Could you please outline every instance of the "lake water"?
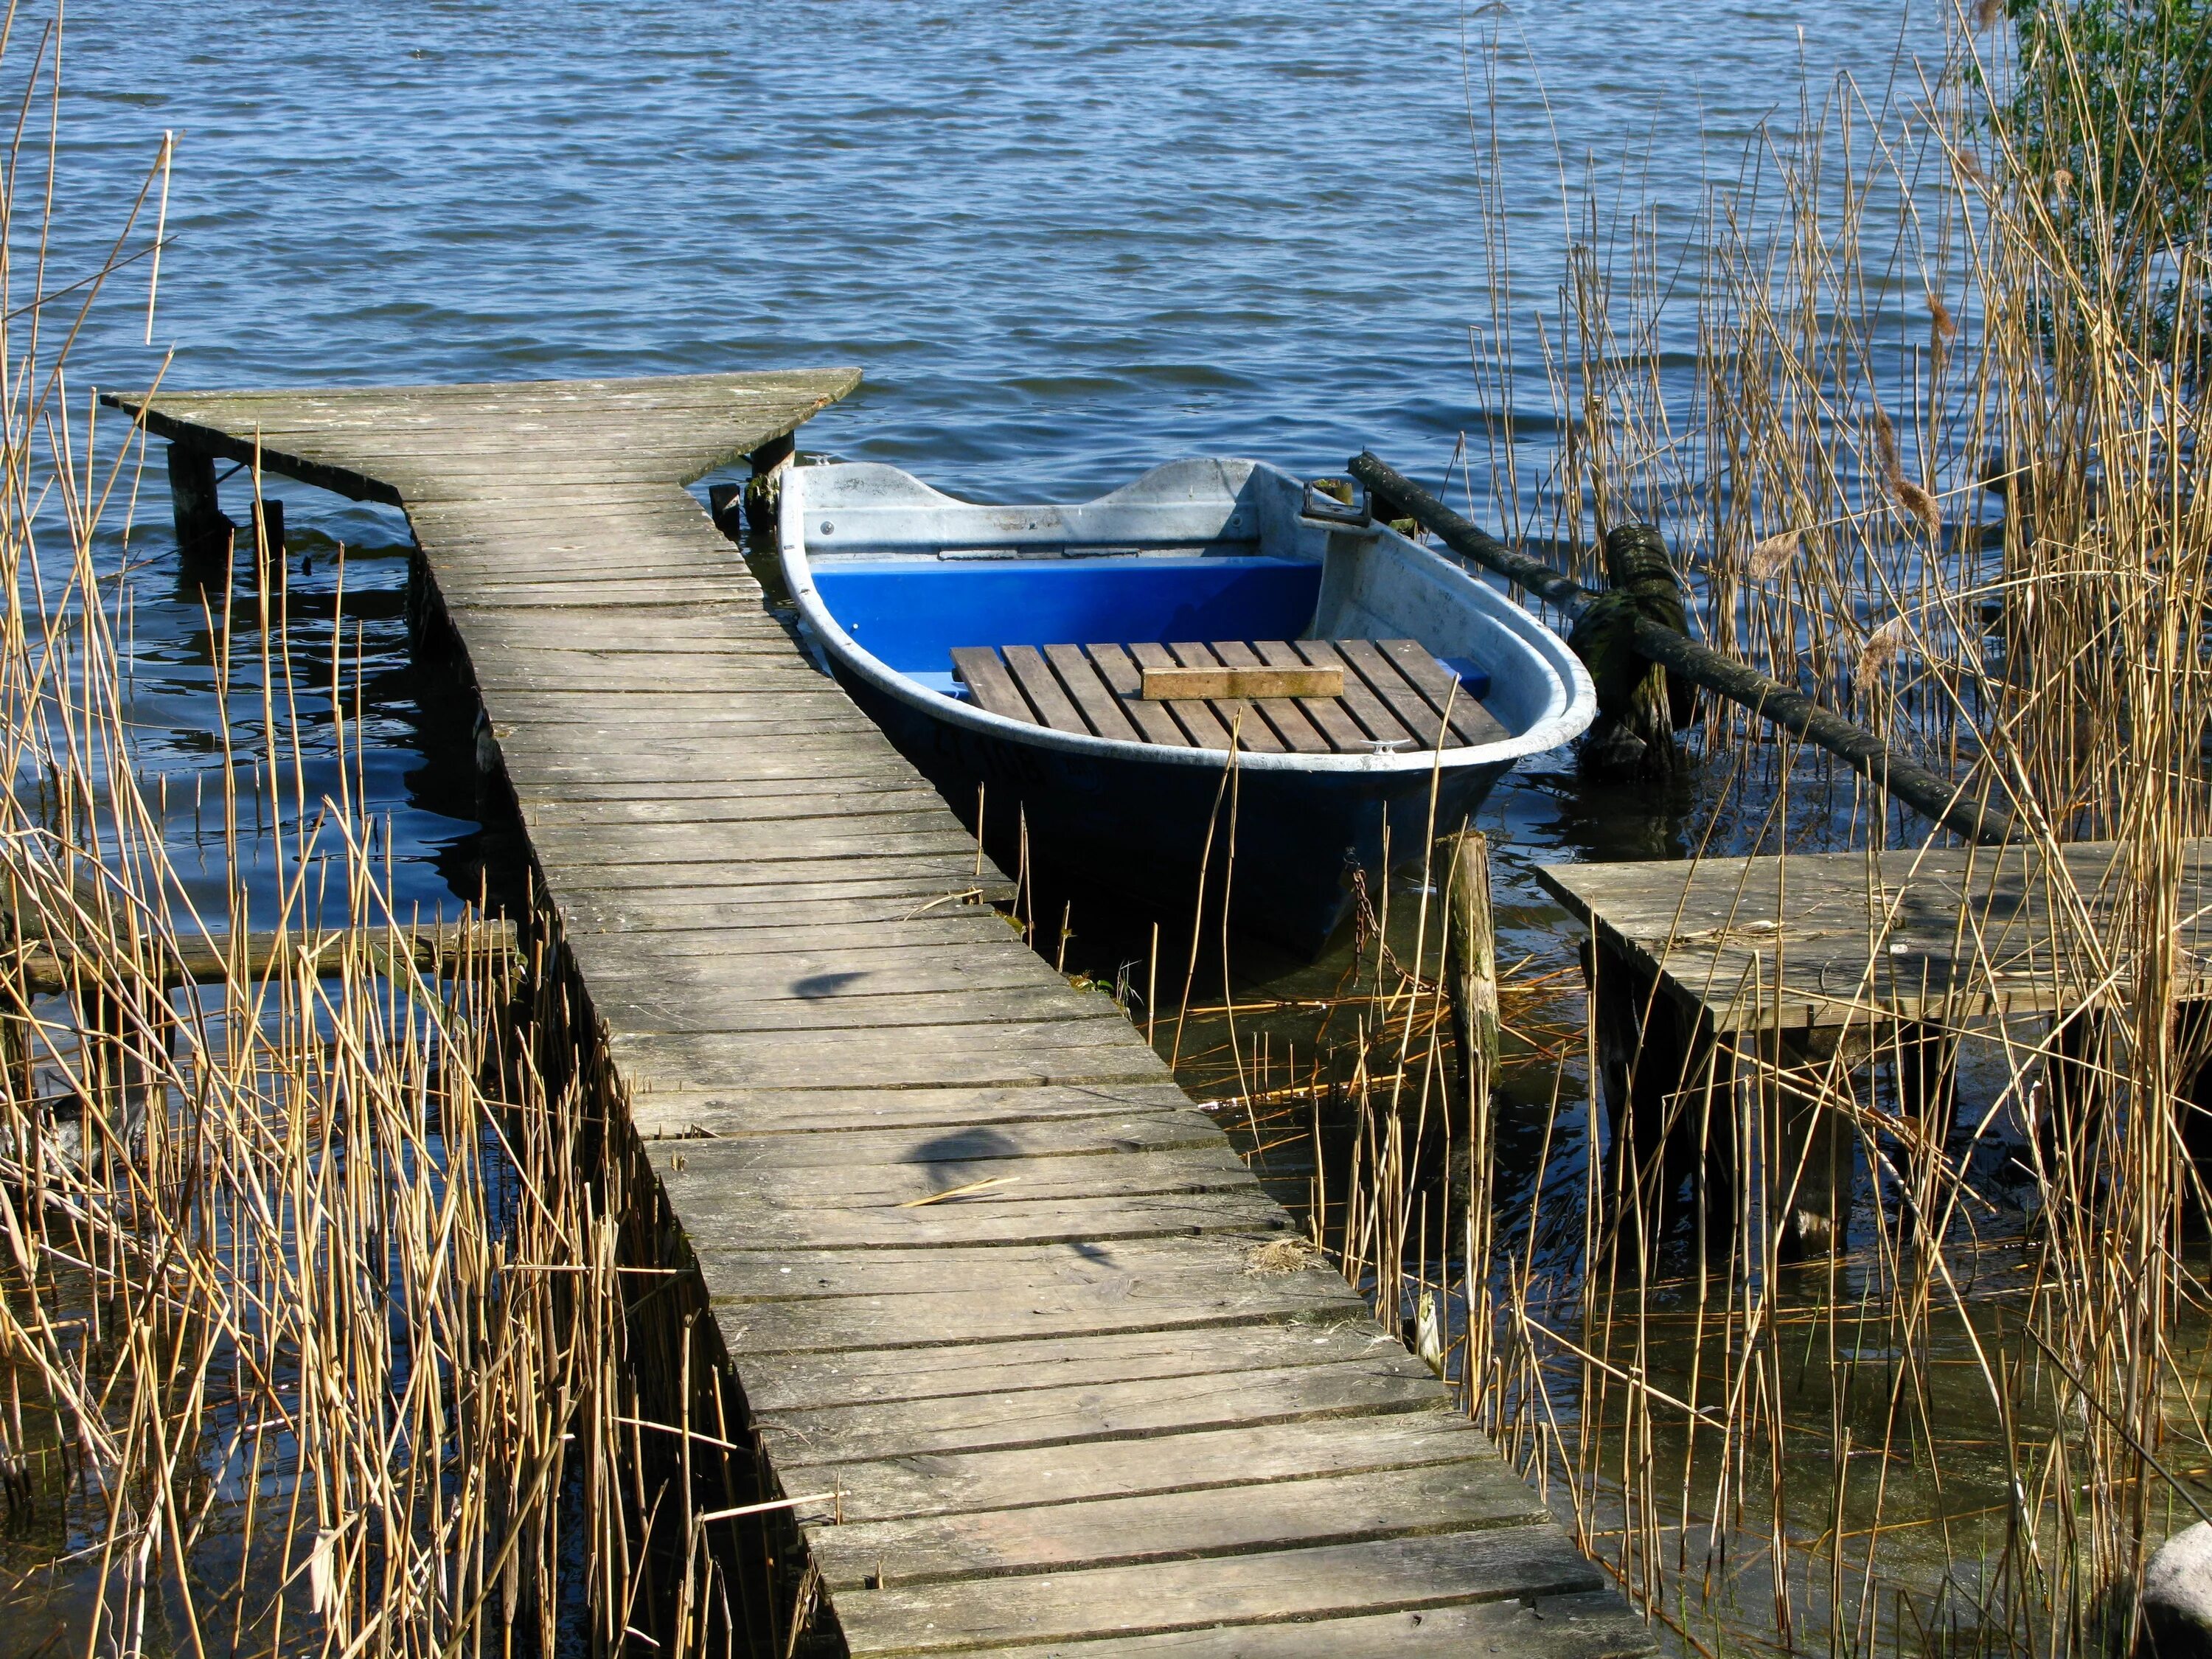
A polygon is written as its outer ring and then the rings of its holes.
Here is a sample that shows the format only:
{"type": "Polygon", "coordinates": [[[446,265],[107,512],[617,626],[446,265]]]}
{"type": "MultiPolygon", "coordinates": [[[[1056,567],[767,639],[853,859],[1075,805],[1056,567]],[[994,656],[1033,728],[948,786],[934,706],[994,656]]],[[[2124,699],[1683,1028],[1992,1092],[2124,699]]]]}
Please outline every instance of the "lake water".
{"type": "MultiPolygon", "coordinates": [[[[1540,453],[1559,422],[1534,373],[1513,408],[1486,407],[1481,388],[1502,307],[1529,368],[1587,199],[1612,212],[1623,177],[1662,245],[1693,231],[1710,179],[1729,176],[1761,123],[1854,66],[1878,100],[1899,46],[1940,51],[1940,17],[1872,0],[1556,3],[996,4],[428,3],[328,8],[92,2],[69,12],[52,270],[69,281],[104,257],[167,131],[177,146],[151,344],[144,261],[115,277],[71,349],[72,392],[165,380],[171,389],[634,374],[857,364],[866,384],[801,432],[806,450],[902,465],[947,490],[988,499],[1087,496],[1181,454],[1250,454],[1307,473],[1335,471],[1364,446],[1431,483],[1505,423],[1540,453]],[[1494,108],[1486,106],[1486,42],[1498,42],[1494,108]]],[[[448,909],[510,851],[478,823],[466,714],[410,662],[403,610],[407,534],[399,516],[286,485],[296,615],[327,616],[341,543],[362,664],[368,789],[391,817],[400,902],[448,909]]],[[[1498,851],[1506,953],[1570,963],[1571,942],[1525,876],[1534,861],[1677,851],[1683,799],[1586,785],[1559,755],[1523,767],[1483,811],[1498,851]]],[[[204,590],[176,576],[157,456],[138,501],[133,685],[148,767],[171,775],[172,822],[190,836],[194,775],[220,764],[204,590]]],[[[1695,344],[1686,303],[1657,342],[1677,372],[1695,344]]],[[[4,67],[11,88],[28,69],[36,33],[19,19],[4,67]]],[[[263,740],[241,715],[243,754],[263,740]]]]}
{"type": "MultiPolygon", "coordinates": [[[[1663,237],[1692,228],[1708,176],[1729,172],[1759,123],[1854,63],[1879,97],[1895,48],[1940,27],[1874,0],[1812,5],[1197,4],[1165,9],[1058,5],[399,4],[346,8],[92,3],[67,14],[54,270],[89,271],[112,240],[167,131],[177,142],[151,345],[143,260],[112,281],[71,350],[74,385],[143,386],[162,369],[173,388],[641,374],[857,363],[866,386],[805,430],[809,449],[908,465],[945,489],[996,499],[1090,495],[1182,453],[1249,453],[1307,472],[1335,469],[1364,445],[1433,482],[1462,441],[1485,442],[1469,327],[1495,339],[1491,270],[1510,264],[1509,307],[1530,362],[1535,313],[1553,309],[1585,162],[1595,158],[1601,206],[1629,176],[1663,237]],[[1482,106],[1488,40],[1498,43],[1496,115],[1482,106]],[[1487,174],[1506,204],[1494,235],[1481,208],[1487,174]]],[[[372,781],[391,807],[410,897],[475,886],[468,775],[425,730],[396,601],[405,533],[397,516],[286,488],[306,607],[331,581],[332,542],[348,543],[368,674],[372,781]]],[[[209,657],[198,592],[162,580],[167,515],[157,466],[139,503],[138,683],[155,763],[205,764],[209,657]]],[[[1517,846],[1574,855],[1613,844],[1604,820],[1552,780],[1501,790],[1495,811],[1517,846]]],[[[1510,418],[1538,443],[1554,426],[1537,375],[1510,418]]],[[[37,38],[19,21],[5,67],[19,82],[37,38]]]]}

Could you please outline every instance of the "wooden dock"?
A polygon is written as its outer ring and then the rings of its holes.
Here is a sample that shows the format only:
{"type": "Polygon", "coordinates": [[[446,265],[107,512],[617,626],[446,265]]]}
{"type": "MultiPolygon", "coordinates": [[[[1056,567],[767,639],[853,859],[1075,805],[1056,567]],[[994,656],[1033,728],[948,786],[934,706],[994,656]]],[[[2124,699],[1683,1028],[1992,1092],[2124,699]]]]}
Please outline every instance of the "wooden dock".
{"type": "Polygon", "coordinates": [[[1468,1651],[1600,1659],[1649,1650],[1648,1634],[1431,1378],[1328,1267],[1279,1248],[1290,1224],[1115,1006],[1060,979],[978,896],[1005,885],[941,800],[798,649],[741,560],[683,484],[744,457],[772,465],[794,427],[859,379],[842,370],[611,381],[110,398],[166,440],[187,540],[214,533],[217,459],[406,508],[428,574],[464,646],[539,868],[696,1261],[752,1417],[787,1492],[838,1492],[798,1517],[852,1653],[1278,1659],[1468,1651]]]}
{"type": "MultiPolygon", "coordinates": [[[[2077,842],[2047,854],[2028,844],[1542,866],[1539,882],[1589,928],[1591,1017],[1601,1086],[1617,1145],[1635,1147],[1639,1165],[1659,1176],[1652,1203],[1663,1207],[1697,1157],[1733,1164],[1733,1110],[1711,1107],[1741,1082],[1772,1113],[1774,1220],[1784,1254],[1799,1256],[1844,1247],[1856,1137],[1838,1109],[1857,1074],[1878,1061],[1890,1067],[1900,1109],[1940,1143],[1949,1126],[1959,1045],[2021,1022],[2072,1025],[2025,1040],[2062,1071],[2077,1066],[2089,1033],[2077,1012],[2127,981],[2123,918],[2134,885],[2111,842],[2077,842]],[[1692,1123],[1707,1139],[1694,1154],[1682,1144],[1692,1123]]],[[[2185,848],[2172,922],[2178,934],[2180,997],[2212,999],[2212,843],[2185,848]]],[[[1729,1191],[1737,1171],[1708,1170],[1708,1188],[1729,1191]]]]}
{"type": "MultiPolygon", "coordinates": [[[[2079,842],[2063,848],[2057,870],[2033,847],[1903,848],[1884,852],[1541,866],[1538,881],[1587,927],[1620,977],[1639,987],[1654,983],[1674,1006],[1719,1036],[1832,1031],[1905,1022],[1932,1024],[2071,1009],[2112,973],[2112,918],[2130,884],[2110,842],[2079,842]]],[[[2185,994],[2212,994],[2211,848],[2200,842],[2188,848],[2177,918],[2185,946],[2184,963],[2203,981],[2185,994]]]]}

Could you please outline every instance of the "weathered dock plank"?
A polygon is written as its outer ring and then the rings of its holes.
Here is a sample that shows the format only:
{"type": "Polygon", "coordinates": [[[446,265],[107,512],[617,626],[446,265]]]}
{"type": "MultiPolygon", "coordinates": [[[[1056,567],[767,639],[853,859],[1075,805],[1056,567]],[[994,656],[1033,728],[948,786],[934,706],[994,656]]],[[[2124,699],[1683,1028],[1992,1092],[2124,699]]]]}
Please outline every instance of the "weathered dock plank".
{"type": "MultiPolygon", "coordinates": [[[[1541,866],[1538,880],[1638,976],[1650,976],[1720,1033],[1828,1029],[1886,1019],[1940,1022],[2071,1008],[2111,972],[2112,916],[2126,901],[2131,881],[2110,842],[2079,842],[2059,848],[2056,862],[2037,846],[1927,848],[1866,853],[1541,866]]],[[[2191,998],[2212,994],[2212,842],[2186,848],[2177,913],[2191,998]]]]}
{"type": "Polygon", "coordinates": [[[1089,1659],[1486,1650],[1604,1659],[1647,1651],[1650,1638],[1491,1448],[1332,1270],[1277,1249],[1290,1223],[1117,1008],[1065,982],[986,904],[1009,885],[883,737],[799,651],[741,560],[681,485],[773,445],[858,377],[840,370],[553,384],[236,392],[112,398],[172,443],[407,510],[426,568],[464,651],[549,893],[764,1441],[787,1490],[842,1494],[798,1516],[854,1653],[979,1652],[1030,1659],[1078,1644],[1089,1659]]]}

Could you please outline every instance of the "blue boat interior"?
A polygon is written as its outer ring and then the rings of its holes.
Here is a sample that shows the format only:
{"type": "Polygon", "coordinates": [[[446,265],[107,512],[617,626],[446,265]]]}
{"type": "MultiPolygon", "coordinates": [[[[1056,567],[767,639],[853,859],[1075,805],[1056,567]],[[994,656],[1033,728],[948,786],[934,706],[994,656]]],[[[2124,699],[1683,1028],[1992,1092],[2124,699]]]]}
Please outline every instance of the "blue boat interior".
{"type": "MultiPolygon", "coordinates": [[[[1156,555],[1136,557],[948,560],[909,558],[817,561],[811,572],[823,605],[860,646],[900,674],[945,696],[965,697],[952,672],[951,652],[958,647],[1295,639],[1309,635],[1318,603],[1322,568],[1318,562],[1251,555],[1156,555]]],[[[1472,662],[1447,662],[1478,698],[1486,693],[1490,678],[1472,662]]]]}

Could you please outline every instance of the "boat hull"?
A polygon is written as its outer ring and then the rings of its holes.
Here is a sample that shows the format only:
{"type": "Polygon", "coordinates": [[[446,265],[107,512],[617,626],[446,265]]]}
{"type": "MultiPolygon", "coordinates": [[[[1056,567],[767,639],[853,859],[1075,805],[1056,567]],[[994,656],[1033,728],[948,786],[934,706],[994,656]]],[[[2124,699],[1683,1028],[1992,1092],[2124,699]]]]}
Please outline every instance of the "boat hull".
{"type": "Polygon", "coordinates": [[[1218,917],[1226,876],[1230,925],[1304,954],[1316,953],[1351,911],[1358,872],[1382,871],[1387,850],[1395,862],[1418,858],[1430,835],[1459,828],[1511,763],[1508,761],[1403,771],[1316,773],[1241,767],[1225,791],[1224,769],[1133,759],[1019,741],[941,719],[833,662],[838,683],[964,817],[973,818],[980,787],[994,825],[1009,824],[1019,804],[1033,874],[1053,889],[1077,886],[1122,893],[1163,916],[1191,915],[1205,869],[1206,919],[1218,917]],[[1234,864],[1229,859],[1233,808],[1234,864]]]}
{"type": "Polygon", "coordinates": [[[1391,865],[1418,861],[1431,835],[1458,828],[1516,760],[1557,747],[1584,727],[1595,707],[1589,677],[1565,641],[1502,592],[1313,483],[1254,460],[1201,457],[1168,463],[1088,503],[995,505],[960,501],[880,463],[795,468],[784,483],[778,533],[783,572],[809,651],[964,817],[985,817],[977,830],[1004,867],[1026,867],[1033,902],[1086,890],[1119,890],[1162,921],[1201,916],[1312,954],[1342,921],[1363,882],[1371,894],[1391,865]],[[1169,741],[1157,722],[1106,715],[1097,697],[1127,698],[1109,679],[1085,693],[1053,651],[1155,648],[1175,654],[1296,641],[1413,642],[1435,659],[1436,675],[1352,668],[1369,685],[1314,728],[1326,750],[1242,726],[1252,745],[1236,756],[1219,719],[1173,719],[1195,747],[1169,741]],[[1481,708],[1437,751],[1410,735],[1462,696],[1481,708]]]}

